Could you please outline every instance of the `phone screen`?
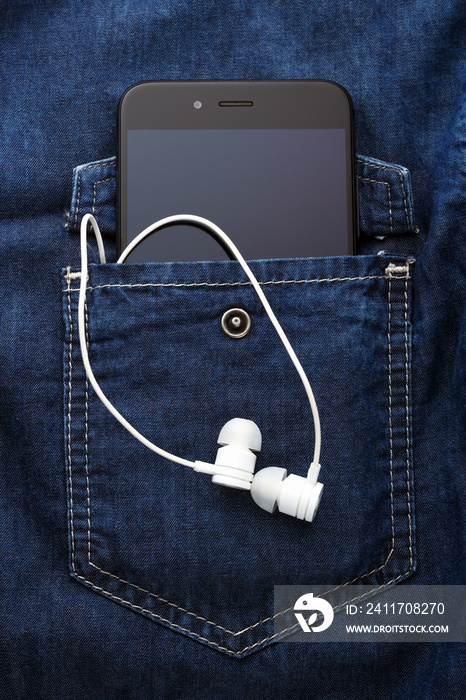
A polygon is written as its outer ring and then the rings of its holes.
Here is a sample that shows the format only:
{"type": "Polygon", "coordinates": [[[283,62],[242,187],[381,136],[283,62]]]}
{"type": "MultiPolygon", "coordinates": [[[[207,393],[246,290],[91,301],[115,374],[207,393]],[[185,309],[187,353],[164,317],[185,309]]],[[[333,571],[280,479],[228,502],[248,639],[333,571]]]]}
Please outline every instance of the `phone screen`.
{"type": "MultiPolygon", "coordinates": [[[[212,106],[207,129],[202,127],[201,121],[193,128],[142,128],[131,128],[131,118],[124,134],[124,177],[119,189],[126,205],[120,209],[127,244],[149,225],[161,218],[177,214],[193,214],[209,219],[226,232],[246,259],[283,258],[342,255],[351,253],[352,200],[348,180],[351,176],[351,133],[348,127],[337,127],[333,118],[329,127],[301,128],[302,116],[292,128],[263,128],[258,125],[262,117],[255,117],[254,128],[248,128],[248,107],[232,108],[229,123],[235,123],[237,113],[241,112],[242,128],[211,128],[217,117],[212,106]]],[[[148,238],[133,251],[129,258],[131,262],[217,260],[226,259],[226,253],[213,239],[199,229],[183,225],[171,227],[148,238]]],[[[192,100],[189,105],[195,119],[200,119],[203,107],[195,109],[192,100]]],[[[268,121],[287,122],[287,118],[267,117],[268,121]]],[[[225,109],[218,112],[224,119],[225,109]]],[[[144,116],[144,125],[150,121],[144,116]]]]}

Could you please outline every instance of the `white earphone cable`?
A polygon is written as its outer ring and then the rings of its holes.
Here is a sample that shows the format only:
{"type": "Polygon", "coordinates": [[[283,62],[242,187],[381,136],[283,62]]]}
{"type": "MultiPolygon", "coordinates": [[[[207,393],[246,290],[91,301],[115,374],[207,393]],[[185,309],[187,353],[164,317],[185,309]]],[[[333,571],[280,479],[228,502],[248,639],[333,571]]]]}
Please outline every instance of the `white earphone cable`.
{"type": "MultiPolygon", "coordinates": [[[[251,283],[272,323],[287,351],[301,379],[310,403],[314,423],[315,441],[313,461],[310,468],[308,478],[313,479],[319,464],[321,443],[321,435],[319,414],[311,386],[303,368],[254,275],[239,251],[227,235],[218,227],[207,219],[193,215],[175,215],[159,220],[141,232],[127,247],[117,262],[122,264],[135,247],[145,238],[154,232],[164,227],[180,223],[188,223],[199,227],[211,233],[229,249],[240,264],[251,283]]],[[[195,469],[195,462],[181,458],[166,451],[157,446],[142,435],[124,418],[107,398],[96,380],[89,361],[85,328],[86,289],[88,277],[87,242],[87,224],[91,223],[97,241],[101,264],[106,262],[102,237],[97,222],[91,214],[87,214],[82,218],[80,234],[81,254],[81,276],[78,309],[79,340],[83,362],[89,380],[99,398],[113,416],[137,439],[144,445],[164,458],[195,469]]]]}

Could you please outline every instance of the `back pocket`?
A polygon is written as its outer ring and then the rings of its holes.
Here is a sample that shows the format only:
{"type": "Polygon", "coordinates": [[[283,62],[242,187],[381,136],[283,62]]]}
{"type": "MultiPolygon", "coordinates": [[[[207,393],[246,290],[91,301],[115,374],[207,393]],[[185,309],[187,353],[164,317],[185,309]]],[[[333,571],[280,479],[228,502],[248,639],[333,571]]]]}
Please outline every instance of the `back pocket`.
{"type": "MultiPolygon", "coordinates": [[[[80,355],[77,318],[79,270],[63,270],[65,444],[71,575],[81,584],[136,613],[237,658],[258,650],[274,641],[273,585],[328,584],[343,586],[359,582],[378,589],[404,580],[415,568],[411,418],[411,260],[379,255],[333,258],[256,261],[250,264],[311,381],[322,421],[322,502],[313,524],[258,509],[248,493],[211,484],[210,477],[164,460],[143,447],[108,413],[88,384],[80,355]]],[[[236,262],[90,265],[87,292],[86,325],[90,359],[97,379],[111,402],[141,433],[166,450],[191,460],[214,461],[219,428],[234,416],[255,420],[263,434],[263,447],[255,467],[278,466],[305,477],[313,452],[313,424],[309,405],[298,375],[252,288],[236,262]],[[222,330],[221,317],[230,308],[244,309],[251,318],[251,330],[242,338],[231,338],[222,330]]]]}

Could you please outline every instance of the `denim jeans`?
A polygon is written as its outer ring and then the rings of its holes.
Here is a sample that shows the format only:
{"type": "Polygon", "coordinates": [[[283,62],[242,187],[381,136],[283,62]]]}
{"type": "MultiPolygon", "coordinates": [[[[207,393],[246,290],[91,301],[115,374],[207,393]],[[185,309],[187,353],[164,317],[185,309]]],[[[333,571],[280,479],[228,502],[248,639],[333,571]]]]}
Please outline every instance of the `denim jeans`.
{"type": "Polygon", "coordinates": [[[309,698],[444,698],[464,695],[464,647],[457,644],[284,644],[273,637],[273,584],[362,583],[375,587],[464,583],[465,227],[464,147],[466,115],[458,86],[464,83],[462,9],[450,0],[380,8],[371,2],[334,4],[276,3],[79,3],[8,4],[3,13],[2,152],[0,162],[1,329],[0,690],[4,698],[309,698]],[[211,484],[209,478],[163,460],[142,447],[106,411],[86,381],[77,340],[78,230],[83,214],[93,212],[103,230],[109,264],[99,265],[93,241],[87,293],[86,330],[93,369],[110,399],[139,430],[164,448],[191,459],[214,460],[220,426],[236,415],[256,421],[264,437],[257,467],[277,465],[304,476],[313,448],[312,419],[299,379],[249,284],[235,262],[115,265],[116,106],[123,91],[137,80],[327,78],[346,86],[355,104],[357,163],[360,233],[356,257],[255,261],[252,267],[311,380],[321,414],[323,500],[312,525],[257,509],[248,494],[211,484]],[[242,339],[230,339],[221,331],[221,314],[230,307],[245,308],[252,320],[251,331],[242,339]]]}

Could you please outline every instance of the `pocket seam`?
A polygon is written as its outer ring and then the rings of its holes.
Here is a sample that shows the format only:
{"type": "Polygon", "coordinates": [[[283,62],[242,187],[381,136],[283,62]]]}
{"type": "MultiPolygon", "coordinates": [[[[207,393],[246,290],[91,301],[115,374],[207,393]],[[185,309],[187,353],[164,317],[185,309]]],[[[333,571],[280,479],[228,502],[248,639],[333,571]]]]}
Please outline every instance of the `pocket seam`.
{"type": "Polygon", "coordinates": [[[389,208],[389,225],[390,233],[392,236],[394,232],[393,221],[392,201],[391,194],[391,187],[389,181],[380,180],[376,180],[371,178],[359,176],[359,181],[365,181],[370,182],[376,184],[382,184],[386,185],[387,189],[387,193],[389,208]]]}
{"type": "MultiPolygon", "coordinates": [[[[179,288],[202,287],[250,286],[250,281],[244,282],[209,283],[205,282],[197,283],[138,283],[116,284],[110,284],[91,286],[86,286],[86,291],[90,291],[107,288],[123,288],[164,287],[175,287],[179,288]]],[[[365,275],[367,276],[332,278],[320,278],[296,279],[259,281],[260,286],[287,284],[297,284],[327,282],[344,281],[352,281],[372,279],[388,279],[387,275],[365,275]]],[[[68,282],[81,278],[81,272],[67,274],[65,278],[68,282]]],[[[79,292],[80,288],[72,288],[64,290],[66,292],[79,292]]]]}
{"type": "MultiPolygon", "coordinates": [[[[385,170],[392,171],[398,174],[402,191],[404,208],[405,215],[406,219],[406,224],[409,231],[410,225],[409,215],[408,208],[408,202],[402,174],[399,170],[393,167],[386,165],[377,165],[373,163],[367,162],[360,159],[356,159],[358,163],[366,167],[370,167],[377,170],[385,170]]],[[[359,176],[357,176],[361,179],[366,179],[359,176]]]]}
{"type": "MultiPolygon", "coordinates": [[[[393,504],[394,491],[393,476],[393,455],[391,401],[392,352],[391,348],[392,288],[392,279],[404,279],[404,310],[406,433],[406,477],[409,529],[409,569],[371,591],[373,592],[382,589],[408,575],[413,567],[413,538],[411,510],[410,476],[410,436],[409,382],[408,315],[408,281],[410,277],[409,260],[404,267],[393,265],[386,268],[384,275],[371,275],[352,277],[328,278],[318,278],[303,280],[264,281],[260,285],[298,283],[348,281],[372,279],[388,279],[388,341],[389,401],[390,445],[390,483],[392,546],[383,564],[370,571],[332,589],[329,593],[384,569],[393,553],[395,545],[395,530],[393,504]]],[[[68,309],[69,327],[68,376],[68,476],[70,492],[70,522],[72,553],[71,560],[73,575],[87,584],[92,588],[108,596],[167,624],[229,653],[238,656],[246,651],[282,635],[286,631],[299,627],[298,623],[287,629],[263,639],[236,652],[175,623],[153,612],[115,595],[77,573],[75,565],[75,551],[71,441],[72,374],[73,323],[71,308],[71,291],[80,291],[71,287],[71,280],[76,278],[76,273],[71,273],[69,267],[65,278],[67,282],[68,309]]],[[[238,636],[285,613],[290,609],[281,611],[239,631],[234,632],[136,585],[102,569],[90,561],[91,533],[89,476],[88,467],[88,380],[86,376],[85,409],[85,460],[87,495],[88,551],[88,562],[93,568],[175,608],[215,627],[234,637],[238,636]]],[[[251,284],[248,282],[228,283],[163,284],[159,283],[139,284],[120,284],[89,286],[89,290],[111,287],[146,287],[239,286],[251,284]]],[[[87,335],[88,313],[86,307],[86,333],[87,335]]],[[[361,596],[345,603],[352,602],[365,596],[361,596]]]]}
{"type": "Polygon", "coordinates": [[[94,181],[93,186],[93,193],[92,210],[92,214],[95,215],[95,211],[97,198],[97,185],[102,183],[114,181],[116,180],[116,176],[112,176],[110,177],[94,181]]]}
{"type": "MultiPolygon", "coordinates": [[[[76,209],[74,217],[73,225],[77,225],[78,217],[80,203],[81,189],[81,176],[83,172],[93,168],[102,167],[102,162],[100,161],[90,165],[89,165],[79,170],[77,188],[77,194],[76,209]]],[[[92,206],[95,207],[95,198],[92,206]]],[[[94,194],[95,192],[95,184],[98,183],[94,183],[94,194]]],[[[116,179],[116,177],[113,177],[109,179],[116,179]]]]}

